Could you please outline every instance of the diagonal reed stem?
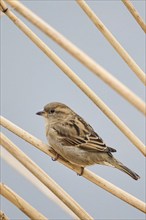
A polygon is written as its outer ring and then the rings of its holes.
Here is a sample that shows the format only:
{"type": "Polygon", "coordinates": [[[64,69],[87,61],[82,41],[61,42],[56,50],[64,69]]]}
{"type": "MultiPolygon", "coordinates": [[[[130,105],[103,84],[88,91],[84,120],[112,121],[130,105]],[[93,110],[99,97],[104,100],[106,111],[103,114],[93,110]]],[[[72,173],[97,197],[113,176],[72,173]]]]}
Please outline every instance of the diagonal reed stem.
{"type": "Polygon", "coordinates": [[[3,196],[16,206],[25,214],[33,220],[48,220],[48,218],[47,218],[39,212],[34,208],[27,202],[23,199],[17,194],[9,188],[9,187],[2,183],[0,183],[0,194],[3,196]]]}
{"type": "Polygon", "coordinates": [[[0,220],[9,220],[9,219],[4,212],[0,211],[0,220]]]}
{"type": "Polygon", "coordinates": [[[128,0],[122,0],[122,1],[132,15],[135,19],[137,23],[138,23],[145,33],[146,33],[146,25],[143,20],[140,16],[138,12],[134,7],[132,3],[128,0]]]}

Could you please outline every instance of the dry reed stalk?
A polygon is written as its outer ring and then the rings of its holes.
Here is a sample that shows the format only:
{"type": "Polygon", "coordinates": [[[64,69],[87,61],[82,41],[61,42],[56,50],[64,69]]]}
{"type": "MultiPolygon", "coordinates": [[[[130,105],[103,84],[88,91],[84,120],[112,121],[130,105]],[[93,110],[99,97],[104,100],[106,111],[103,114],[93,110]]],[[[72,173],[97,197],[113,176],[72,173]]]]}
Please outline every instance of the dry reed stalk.
{"type": "Polygon", "coordinates": [[[90,70],[94,73],[107,84],[124,98],[135,107],[144,114],[146,114],[146,104],[135,94],[127,87],[118,80],[102,67],[99,65],[91,58],[72,43],[66,38],[58,32],[52,27],[50,26],[33,12],[30,10],[28,8],[18,1],[4,0],[7,2],[18,12],[37,27],[58,44],[67,51],[73,56],[90,70]]]}
{"type": "MultiPolygon", "coordinates": [[[[129,204],[138,209],[141,211],[146,213],[146,204],[140,200],[121,189],[117,187],[111,183],[104,179],[96,175],[92,172],[86,169],[85,168],[82,176],[91,182],[99,186],[110,193],[129,204]]],[[[34,146],[51,157],[55,158],[55,154],[51,151],[51,147],[49,145],[45,144],[41,141],[27,132],[2,117],[1,124],[1,125],[15,134],[26,141],[34,146]]],[[[60,158],[59,157],[57,161],[58,161],[63,164],[67,167],[71,169],[77,173],[80,173],[81,171],[79,167],[72,164],[60,158]]]]}
{"type": "Polygon", "coordinates": [[[17,194],[9,188],[9,187],[2,183],[0,183],[0,194],[3,196],[16,206],[24,213],[33,220],[45,220],[49,219],[47,218],[39,212],[34,208],[27,202],[23,199],[17,194]]]}
{"type": "Polygon", "coordinates": [[[36,164],[24,153],[12,142],[4,135],[1,132],[1,145],[11,154],[19,161],[44,184],[48,188],[71,210],[81,219],[85,220],[91,220],[93,219],[84,209],[80,207],[78,203],[68,194],[51,178],[36,164]]]}
{"type": "Polygon", "coordinates": [[[0,220],[9,220],[9,219],[5,214],[4,212],[0,211],[0,220]]]}
{"type": "Polygon", "coordinates": [[[14,169],[21,175],[24,177],[30,182],[42,193],[48,198],[59,206],[69,215],[70,215],[70,219],[79,220],[79,219],[64,203],[55,195],[38,179],[25,167],[14,157],[6,150],[2,146],[1,150],[0,155],[3,160],[10,166],[14,169]]]}
{"type": "Polygon", "coordinates": [[[137,22],[143,30],[146,34],[146,25],[141,17],[138,12],[134,7],[132,3],[128,0],[122,0],[122,1],[129,11],[133,16],[137,22]]]}
{"type": "Polygon", "coordinates": [[[121,45],[108,29],[106,27],[102,22],[91,9],[88,5],[84,0],[76,0],[79,5],[84,11],[95,25],[104,36],[109,42],[117,52],[123,59],[131,69],[144,84],[145,86],[146,84],[146,76],[144,72],[142,70],[136,63],[133,59],[121,45]]]}
{"type": "Polygon", "coordinates": [[[118,117],[117,115],[113,113],[109,107],[89,88],[74,72],[70,69],[68,65],[55,54],[39,37],[35,34],[19,19],[7,8],[3,0],[1,0],[1,5],[7,16],[13,21],[15,25],[23,31],[39,48],[56,64],[72,81],[89,97],[101,110],[125,135],[140,151],[142,153],[146,156],[146,152],[144,144],[136,136],[118,117]]]}

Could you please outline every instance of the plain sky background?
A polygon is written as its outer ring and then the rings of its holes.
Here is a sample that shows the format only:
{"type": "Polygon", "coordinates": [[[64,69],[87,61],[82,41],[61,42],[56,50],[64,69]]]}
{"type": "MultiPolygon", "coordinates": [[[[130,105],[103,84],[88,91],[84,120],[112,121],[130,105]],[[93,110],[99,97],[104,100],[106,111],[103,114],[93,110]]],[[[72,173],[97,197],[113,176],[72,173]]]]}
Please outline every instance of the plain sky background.
{"type": "MultiPolygon", "coordinates": [[[[1,16],[1,107],[2,115],[40,139],[47,144],[45,135],[44,122],[42,118],[34,114],[42,109],[45,104],[55,101],[63,102],[72,108],[86,120],[104,140],[108,145],[117,149],[117,153],[113,155],[141,176],[141,180],[135,181],[127,175],[113,168],[96,165],[88,168],[92,171],[143,201],[145,200],[145,162],[144,157],[136,148],[100,110],[90,100],[80,89],[76,87],[69,78],[28,39],[6,16],[1,16]]],[[[140,81],[92,23],[75,1],[40,1],[21,1],[27,6],[64,35],[122,82],[144,100],[145,91],[143,85],[140,81]]],[[[78,176],[72,171],[57,162],[53,162],[49,157],[35,148],[9,132],[3,129],[4,133],[22,150],[70,194],[84,209],[96,219],[144,220],[144,214],[143,213],[83,178],[78,176]]],[[[85,81],[93,90],[144,143],[145,139],[145,129],[144,116],[97,77],[45,35],[22,18],[29,27],[37,33],[39,37],[67,63],[79,77],[85,81]]],[[[121,1],[117,0],[109,1],[88,1],[89,5],[114,35],[142,69],[145,70],[145,35],[143,31],[139,26],[121,1]]],[[[3,160],[1,161],[1,180],[36,208],[50,219],[70,219],[71,217],[58,206],[50,200],[28,181],[23,177],[3,160]]],[[[25,215],[9,202],[5,199],[1,197],[1,209],[7,214],[10,219],[28,219],[25,215]]],[[[135,7],[139,12],[142,18],[145,19],[145,0],[131,1],[135,7]]]]}

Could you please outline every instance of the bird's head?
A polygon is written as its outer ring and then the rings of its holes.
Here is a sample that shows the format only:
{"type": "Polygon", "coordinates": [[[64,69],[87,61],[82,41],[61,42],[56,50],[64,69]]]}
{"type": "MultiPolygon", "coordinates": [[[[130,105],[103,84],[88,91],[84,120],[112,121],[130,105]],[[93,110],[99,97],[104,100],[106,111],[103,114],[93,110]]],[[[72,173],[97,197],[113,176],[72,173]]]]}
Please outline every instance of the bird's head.
{"type": "Polygon", "coordinates": [[[54,103],[50,103],[46,105],[45,104],[43,111],[40,111],[35,114],[42,116],[46,119],[50,120],[55,119],[64,119],[73,114],[74,113],[69,107],[64,104],[56,102],[52,102],[54,103]]]}

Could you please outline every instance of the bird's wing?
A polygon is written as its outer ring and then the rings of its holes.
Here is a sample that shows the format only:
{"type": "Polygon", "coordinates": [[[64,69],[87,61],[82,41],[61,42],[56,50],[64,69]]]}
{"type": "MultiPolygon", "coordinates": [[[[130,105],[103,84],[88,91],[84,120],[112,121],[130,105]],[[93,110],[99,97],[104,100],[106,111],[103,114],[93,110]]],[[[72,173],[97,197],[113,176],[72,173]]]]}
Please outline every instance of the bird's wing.
{"type": "Polygon", "coordinates": [[[82,118],[78,116],[78,118],[70,119],[63,123],[58,123],[54,125],[54,128],[58,135],[58,139],[62,145],[67,146],[72,146],[77,147],[84,150],[91,152],[112,152],[109,147],[107,147],[105,143],[103,141],[99,136],[98,134],[94,132],[93,128],[85,122],[82,118]]]}

